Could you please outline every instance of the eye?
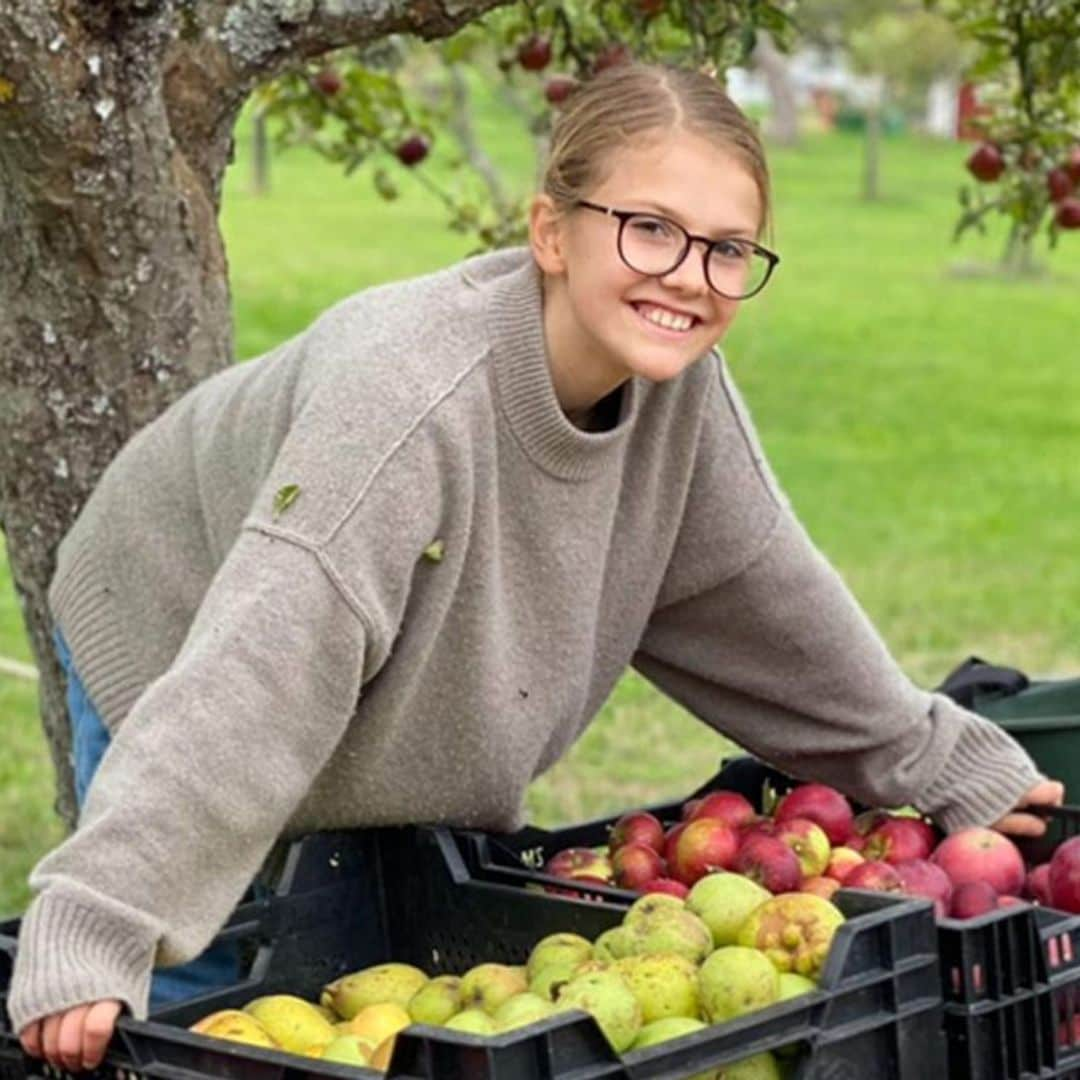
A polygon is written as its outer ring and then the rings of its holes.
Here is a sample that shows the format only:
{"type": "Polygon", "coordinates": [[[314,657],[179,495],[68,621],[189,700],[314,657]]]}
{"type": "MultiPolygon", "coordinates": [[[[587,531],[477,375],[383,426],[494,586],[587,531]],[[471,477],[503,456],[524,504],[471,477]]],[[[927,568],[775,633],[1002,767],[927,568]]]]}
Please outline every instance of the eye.
{"type": "Polygon", "coordinates": [[[628,225],[630,229],[644,237],[655,239],[666,239],[675,237],[676,231],[671,223],[662,218],[639,215],[628,219],[628,225]]]}
{"type": "Polygon", "coordinates": [[[754,250],[749,244],[735,239],[726,239],[715,242],[712,252],[725,260],[740,261],[748,261],[753,254],[754,250]]]}

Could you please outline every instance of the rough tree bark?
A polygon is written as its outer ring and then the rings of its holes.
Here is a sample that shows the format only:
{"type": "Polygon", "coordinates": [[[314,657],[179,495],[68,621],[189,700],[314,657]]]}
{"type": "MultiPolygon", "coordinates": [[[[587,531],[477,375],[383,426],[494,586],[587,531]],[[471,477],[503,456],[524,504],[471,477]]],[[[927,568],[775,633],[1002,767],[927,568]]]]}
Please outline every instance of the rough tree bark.
{"type": "Polygon", "coordinates": [[[233,343],[226,257],[217,220],[235,120],[252,88],[296,61],[396,32],[441,37],[506,0],[56,0],[0,0],[0,403],[0,525],[40,676],[41,715],[58,780],[57,812],[71,828],[74,810],[62,673],[54,657],[45,591],[53,573],[56,547],[112,456],[128,438],[193,384],[232,361],[233,343]]]}
{"type": "Polygon", "coordinates": [[[779,50],[769,34],[759,29],[752,57],[753,63],[762,73],[766,81],[771,104],[768,133],[771,140],[780,145],[793,146],[799,142],[799,121],[796,94],[789,69],[789,59],[779,50]]]}

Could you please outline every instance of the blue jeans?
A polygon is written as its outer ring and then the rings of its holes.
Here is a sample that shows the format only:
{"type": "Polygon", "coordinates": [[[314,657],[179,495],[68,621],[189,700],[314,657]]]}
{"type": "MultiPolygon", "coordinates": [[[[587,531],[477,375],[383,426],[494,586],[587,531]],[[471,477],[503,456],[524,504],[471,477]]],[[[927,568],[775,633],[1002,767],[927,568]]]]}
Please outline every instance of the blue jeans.
{"type": "MultiPolygon", "coordinates": [[[[92,778],[110,742],[110,736],[73,665],[70,651],[60,631],[56,628],[53,639],[58,656],[67,676],[67,705],[72,734],[72,752],[77,802],[81,811],[92,778]]],[[[239,950],[234,942],[226,942],[211,946],[199,956],[186,964],[156,971],[151,980],[150,1010],[237,982],[240,976],[239,950]]]]}

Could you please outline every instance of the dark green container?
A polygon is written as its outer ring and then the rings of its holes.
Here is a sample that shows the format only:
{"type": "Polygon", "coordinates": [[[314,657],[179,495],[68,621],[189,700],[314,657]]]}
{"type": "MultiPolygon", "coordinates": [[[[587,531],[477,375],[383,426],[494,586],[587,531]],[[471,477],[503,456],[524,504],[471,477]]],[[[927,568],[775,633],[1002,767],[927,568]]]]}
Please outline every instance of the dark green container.
{"type": "Polygon", "coordinates": [[[1080,804],[1080,678],[1048,680],[1029,680],[1021,671],[987,664],[974,657],[955,670],[939,689],[967,707],[997,723],[1024,747],[1044,774],[1065,784],[1067,804],[1080,804]]]}

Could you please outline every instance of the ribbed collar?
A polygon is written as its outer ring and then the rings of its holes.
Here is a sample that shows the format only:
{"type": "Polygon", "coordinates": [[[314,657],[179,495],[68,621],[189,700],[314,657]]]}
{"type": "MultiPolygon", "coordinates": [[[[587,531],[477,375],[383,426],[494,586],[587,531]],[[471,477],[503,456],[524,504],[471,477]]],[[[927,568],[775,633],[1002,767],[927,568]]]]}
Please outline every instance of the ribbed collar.
{"type": "Polygon", "coordinates": [[[523,264],[512,269],[484,285],[488,293],[485,318],[492,350],[496,392],[507,421],[524,452],[542,469],[567,481],[582,481],[602,471],[622,452],[641,406],[644,391],[636,377],[624,382],[617,426],[602,432],[585,432],[573,425],[561,410],[553,387],[543,332],[542,275],[528,248],[521,248],[523,264]]]}

